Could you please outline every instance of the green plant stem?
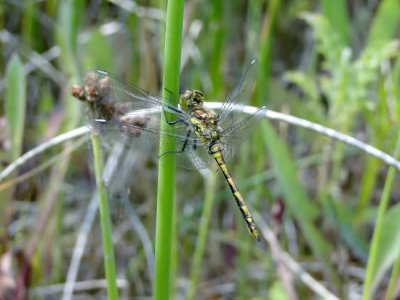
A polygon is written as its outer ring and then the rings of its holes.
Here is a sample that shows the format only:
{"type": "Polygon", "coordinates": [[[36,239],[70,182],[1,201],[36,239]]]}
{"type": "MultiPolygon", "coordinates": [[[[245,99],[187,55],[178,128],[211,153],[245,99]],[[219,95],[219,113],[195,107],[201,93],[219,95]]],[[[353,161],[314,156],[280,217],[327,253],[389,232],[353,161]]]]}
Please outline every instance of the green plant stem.
{"type": "Polygon", "coordinates": [[[385,298],[386,300],[395,299],[395,292],[397,284],[398,278],[400,271],[400,258],[398,258],[395,263],[392,270],[390,279],[389,284],[387,290],[386,296],[385,298]]]}
{"type": "MultiPolygon", "coordinates": [[[[170,298],[171,284],[171,251],[173,247],[172,232],[172,227],[175,223],[174,219],[175,179],[175,155],[164,155],[166,152],[175,150],[175,141],[167,137],[161,137],[160,142],[160,159],[158,179],[157,204],[156,225],[155,252],[155,265],[154,300],[166,300],[170,298]]],[[[176,105],[179,88],[179,77],[182,36],[183,10],[184,9],[183,0],[172,0],[167,2],[167,10],[165,40],[163,83],[163,99],[171,99],[176,105]]],[[[171,126],[167,124],[166,120],[162,119],[161,126],[161,130],[171,130],[171,126]]]]}
{"type": "MultiPolygon", "coordinates": [[[[269,86],[271,78],[272,51],[272,47],[275,37],[275,24],[279,16],[281,4],[282,0],[273,0],[268,3],[268,14],[264,17],[260,40],[260,45],[261,49],[259,54],[260,64],[258,72],[258,83],[263,83],[256,85],[257,92],[254,103],[259,107],[267,104],[270,87],[269,86]]],[[[258,136],[254,135],[253,146],[250,154],[253,155],[254,165],[255,166],[253,170],[255,174],[261,173],[263,171],[265,158],[264,149],[262,140],[258,138],[258,136]]],[[[263,199],[265,194],[269,188],[264,185],[258,185],[255,190],[255,197],[254,208],[259,209],[260,205],[260,201],[256,199],[263,199]]]]}
{"type": "MultiPolygon", "coordinates": [[[[250,251],[252,246],[254,246],[254,240],[249,238],[249,232],[245,227],[243,223],[243,217],[239,211],[240,210],[235,209],[235,216],[236,226],[238,234],[239,240],[242,241],[241,245],[238,249],[238,254],[236,258],[237,277],[238,293],[240,299],[248,299],[250,294],[249,284],[248,267],[250,263],[250,251]]],[[[240,155],[241,155],[239,163],[234,170],[238,177],[238,182],[244,182],[247,174],[242,171],[247,169],[249,159],[251,150],[251,146],[247,143],[244,143],[241,147],[240,155]]],[[[248,197],[247,197],[249,189],[240,189],[246,201],[249,201],[248,197]]],[[[262,140],[257,141],[262,145],[262,140]]],[[[254,189],[257,190],[261,193],[261,189],[254,189]]],[[[261,147],[256,149],[263,149],[261,147]]],[[[252,211],[251,207],[249,211],[252,211]]],[[[249,205],[249,202],[246,203],[249,205]]]]}
{"type": "Polygon", "coordinates": [[[115,300],[119,298],[116,282],[115,262],[112,239],[112,233],[110,213],[108,202],[108,197],[107,192],[103,178],[103,169],[102,153],[98,135],[94,131],[91,135],[91,139],[93,151],[96,183],[98,194],[99,208],[101,227],[105,269],[107,284],[107,291],[108,295],[107,299],[115,300]]]}
{"type": "MultiPolygon", "coordinates": [[[[9,155],[5,157],[13,161],[20,156],[24,138],[24,129],[27,97],[26,96],[26,90],[27,86],[26,81],[26,77],[24,73],[24,67],[22,62],[17,54],[14,54],[8,63],[6,71],[6,89],[4,101],[4,112],[8,122],[11,145],[9,155]]],[[[12,191],[4,191],[0,193],[0,213],[0,219],[5,220],[11,218],[13,207],[11,199],[12,199],[12,191]]],[[[5,236],[5,228],[1,227],[0,232],[1,236],[5,236]]]]}
{"type": "Polygon", "coordinates": [[[215,174],[211,174],[207,177],[206,188],[206,192],[202,215],[201,217],[198,236],[195,250],[191,266],[191,271],[189,285],[188,293],[186,299],[190,300],[195,298],[196,290],[199,276],[199,272],[201,268],[202,260],[208,235],[210,221],[216,188],[216,178],[215,174]]]}
{"type": "Polygon", "coordinates": [[[26,110],[26,85],[26,78],[21,60],[17,54],[14,54],[7,66],[6,77],[7,82],[6,87],[5,108],[5,112],[10,129],[11,137],[11,150],[9,159],[16,160],[21,154],[24,133],[24,129],[26,110]]]}
{"type": "MultiPolygon", "coordinates": [[[[388,172],[383,191],[382,196],[378,210],[376,224],[374,232],[371,243],[370,250],[366,272],[366,277],[362,297],[363,300],[367,300],[372,299],[371,291],[377,265],[376,264],[378,256],[379,244],[383,230],[384,218],[390,199],[390,195],[396,173],[396,171],[392,166],[388,172]]],[[[396,146],[394,154],[395,157],[398,157],[400,150],[400,138],[399,136],[396,146]]]]}

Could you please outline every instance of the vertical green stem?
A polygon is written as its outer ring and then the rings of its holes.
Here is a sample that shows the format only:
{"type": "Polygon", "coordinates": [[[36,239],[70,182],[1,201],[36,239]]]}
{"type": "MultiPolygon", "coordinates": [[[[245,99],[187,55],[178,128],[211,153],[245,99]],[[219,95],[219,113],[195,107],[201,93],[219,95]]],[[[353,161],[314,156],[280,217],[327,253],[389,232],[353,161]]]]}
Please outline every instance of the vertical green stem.
{"type": "MultiPolygon", "coordinates": [[[[372,239],[366,272],[366,277],[362,297],[363,300],[367,300],[372,299],[371,290],[376,269],[377,265],[377,260],[379,248],[379,243],[383,230],[383,226],[385,214],[387,208],[390,200],[390,194],[393,184],[396,173],[396,171],[392,166],[388,172],[383,191],[378,211],[375,229],[372,239]]],[[[400,150],[400,138],[399,136],[396,146],[395,151],[393,156],[398,157],[400,150]]]]}
{"type": "Polygon", "coordinates": [[[400,271],[400,258],[398,258],[394,264],[391,274],[389,284],[388,286],[386,295],[385,300],[395,299],[395,293],[398,280],[398,278],[400,271]]]}
{"type": "Polygon", "coordinates": [[[202,215],[201,217],[198,236],[192,262],[188,293],[186,297],[187,300],[195,299],[196,291],[198,283],[199,273],[201,266],[208,234],[211,215],[212,213],[212,209],[216,187],[216,178],[215,174],[211,174],[207,177],[206,186],[206,192],[202,215]]]}
{"type": "Polygon", "coordinates": [[[96,182],[98,192],[98,196],[100,217],[102,236],[102,240],[104,256],[104,261],[108,292],[108,299],[114,300],[118,299],[118,292],[116,284],[115,262],[112,239],[112,234],[110,214],[108,203],[108,197],[107,192],[103,178],[103,168],[102,153],[98,135],[93,132],[91,136],[91,140],[92,144],[94,161],[96,182]]]}
{"type": "MultiPolygon", "coordinates": [[[[173,216],[174,201],[175,195],[175,155],[162,155],[163,153],[175,150],[174,141],[163,136],[160,141],[160,161],[158,179],[157,204],[156,227],[155,252],[155,265],[154,300],[166,300],[170,298],[171,284],[170,280],[171,266],[171,250],[173,245],[172,234],[172,227],[175,223],[173,216]]],[[[164,63],[163,80],[163,93],[164,99],[171,99],[176,105],[179,88],[179,76],[182,36],[183,10],[183,0],[170,0],[167,4],[167,12],[165,38],[164,63]]],[[[167,124],[165,120],[162,120],[161,127],[162,130],[171,130],[171,126],[167,124]]]]}
{"type": "MultiPolygon", "coordinates": [[[[259,54],[260,64],[258,72],[258,83],[256,87],[258,92],[255,104],[259,106],[265,105],[268,98],[269,90],[269,83],[272,77],[271,73],[272,55],[272,49],[275,33],[275,24],[279,16],[281,4],[282,0],[273,0],[268,2],[268,14],[264,18],[260,40],[260,45],[261,49],[259,54]]],[[[255,168],[253,171],[257,174],[262,172],[264,157],[264,152],[261,140],[255,136],[252,149],[254,154],[255,168]]],[[[265,188],[262,184],[255,188],[255,199],[263,199],[262,195],[265,188]]],[[[257,200],[254,205],[257,210],[259,204],[257,200]]],[[[257,5],[253,10],[260,9],[257,5]]]]}
{"type": "MultiPolygon", "coordinates": [[[[250,294],[251,289],[249,285],[248,267],[250,263],[250,254],[251,246],[254,246],[254,240],[249,238],[249,232],[245,227],[243,223],[243,217],[240,212],[240,211],[236,209],[235,214],[236,227],[238,232],[238,238],[242,242],[239,248],[238,246],[238,254],[236,258],[237,277],[238,293],[239,299],[248,299],[250,294]]],[[[242,170],[247,170],[248,163],[250,155],[251,147],[248,143],[244,143],[241,147],[240,157],[239,164],[235,167],[234,174],[237,174],[237,179],[239,183],[245,181],[247,173],[242,170]]],[[[247,196],[249,189],[240,189],[241,193],[243,193],[245,199],[249,206],[249,200],[247,196]]],[[[261,141],[258,141],[261,145],[258,149],[263,149],[262,147],[261,141]]],[[[261,190],[258,188],[259,195],[261,194],[261,190]]],[[[257,143],[257,140],[253,141],[257,143]]],[[[260,200],[262,197],[260,196],[260,200]]]]}

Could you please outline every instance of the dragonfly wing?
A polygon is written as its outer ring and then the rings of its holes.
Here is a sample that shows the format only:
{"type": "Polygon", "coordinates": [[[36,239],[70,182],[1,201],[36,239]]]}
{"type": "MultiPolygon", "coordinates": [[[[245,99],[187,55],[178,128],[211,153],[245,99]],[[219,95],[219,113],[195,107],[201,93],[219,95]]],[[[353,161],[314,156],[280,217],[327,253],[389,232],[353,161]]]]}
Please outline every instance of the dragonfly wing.
{"type": "Polygon", "coordinates": [[[160,139],[160,135],[165,135],[173,137],[178,140],[182,139],[176,133],[166,130],[160,130],[160,118],[167,112],[171,113],[174,119],[181,120],[173,126],[171,124],[171,130],[175,127],[186,127],[188,122],[189,116],[177,107],[168,103],[168,99],[164,99],[153,95],[135,86],[128,83],[114,75],[100,70],[89,72],[86,74],[83,87],[79,91],[78,98],[87,102],[90,110],[88,123],[100,133],[105,139],[113,142],[117,141],[121,141],[125,144],[134,143],[137,147],[141,145],[148,150],[148,145],[154,145],[160,139]]]}
{"type": "Polygon", "coordinates": [[[187,118],[187,115],[177,107],[171,104],[170,103],[170,99],[165,99],[160,96],[156,96],[129,83],[108,72],[100,70],[88,72],[85,78],[85,87],[90,93],[95,95],[92,107],[94,114],[93,118],[102,118],[108,120],[122,116],[135,111],[153,109],[165,112],[169,112],[179,118],[187,118]]]}
{"type": "MultiPolygon", "coordinates": [[[[159,122],[161,112],[147,110],[144,115],[142,109],[140,114],[137,112],[131,113],[117,121],[113,120],[96,120],[95,125],[95,129],[100,132],[102,138],[107,140],[109,145],[113,141],[122,142],[128,145],[131,144],[136,148],[149,153],[157,153],[157,148],[160,136],[167,136],[174,139],[176,144],[175,151],[170,152],[176,154],[178,165],[187,169],[196,170],[209,167],[210,163],[210,158],[205,145],[199,140],[190,126],[178,123],[174,126],[171,126],[171,130],[161,130],[159,122]]],[[[170,153],[164,153],[163,155],[169,155],[170,153]]]]}
{"type": "Polygon", "coordinates": [[[250,63],[245,72],[239,83],[235,86],[226,99],[222,105],[220,110],[218,114],[219,125],[223,128],[229,128],[239,120],[242,114],[244,108],[244,104],[248,103],[249,99],[253,92],[257,74],[258,64],[257,59],[253,59],[250,63]]]}
{"type": "Polygon", "coordinates": [[[89,121],[89,123],[100,136],[103,144],[108,145],[113,145],[117,142],[129,146],[133,144],[135,148],[151,152],[157,153],[158,143],[161,134],[167,135],[171,133],[166,132],[164,133],[160,131],[159,120],[160,111],[158,113],[138,115],[129,117],[126,116],[119,119],[114,118],[110,120],[102,119],[94,119],[89,121]]]}
{"type": "Polygon", "coordinates": [[[176,135],[178,137],[176,141],[176,150],[177,164],[182,167],[186,169],[193,170],[198,170],[208,168],[212,162],[208,153],[208,150],[205,144],[200,140],[198,138],[194,132],[194,128],[190,126],[183,127],[182,126],[175,129],[176,135]]]}
{"type": "Polygon", "coordinates": [[[251,115],[242,113],[242,115],[240,119],[224,130],[221,139],[224,157],[228,160],[234,155],[236,150],[239,149],[241,143],[254,133],[257,125],[265,116],[267,109],[266,107],[260,107],[255,113],[251,115]]]}
{"type": "Polygon", "coordinates": [[[198,147],[195,149],[193,148],[187,149],[183,155],[178,155],[178,165],[186,169],[193,170],[199,170],[207,168],[209,168],[212,166],[212,162],[209,156],[205,147],[198,147]]]}

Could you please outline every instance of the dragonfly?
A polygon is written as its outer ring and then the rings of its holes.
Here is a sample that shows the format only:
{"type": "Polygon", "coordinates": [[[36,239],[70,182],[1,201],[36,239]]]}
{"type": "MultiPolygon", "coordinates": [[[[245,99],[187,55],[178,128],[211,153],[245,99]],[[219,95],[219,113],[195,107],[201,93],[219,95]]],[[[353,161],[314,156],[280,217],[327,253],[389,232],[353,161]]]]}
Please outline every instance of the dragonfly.
{"type": "Polygon", "coordinates": [[[174,152],[186,168],[197,169],[209,168],[215,171],[220,170],[223,174],[246,224],[250,234],[255,240],[260,241],[260,235],[251,213],[234,180],[226,164],[226,160],[230,159],[240,144],[253,131],[254,127],[266,112],[266,107],[262,107],[252,114],[244,114],[245,103],[251,95],[253,90],[258,64],[257,60],[253,59],[239,82],[229,94],[217,112],[206,107],[204,94],[198,90],[186,90],[180,94],[178,106],[172,105],[170,99],[156,96],[121,79],[114,75],[102,70],[87,72],[83,86],[73,86],[72,95],[88,103],[90,108],[90,125],[101,134],[120,140],[133,137],[135,145],[149,145],[155,139],[159,140],[161,135],[176,139],[176,150],[160,154],[160,157],[174,152]],[[164,130],[160,128],[160,120],[163,115],[172,130],[164,130]]]}

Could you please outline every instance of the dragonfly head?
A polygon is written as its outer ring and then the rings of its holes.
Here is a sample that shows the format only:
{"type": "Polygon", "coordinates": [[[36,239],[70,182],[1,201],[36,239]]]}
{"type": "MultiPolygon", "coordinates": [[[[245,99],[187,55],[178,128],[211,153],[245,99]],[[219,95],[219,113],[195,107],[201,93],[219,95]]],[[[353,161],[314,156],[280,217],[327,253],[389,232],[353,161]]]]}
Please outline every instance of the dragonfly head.
{"type": "Polygon", "coordinates": [[[203,106],[204,98],[204,96],[202,92],[197,90],[186,90],[185,92],[181,94],[179,103],[181,107],[184,111],[192,111],[192,110],[203,106]]]}

